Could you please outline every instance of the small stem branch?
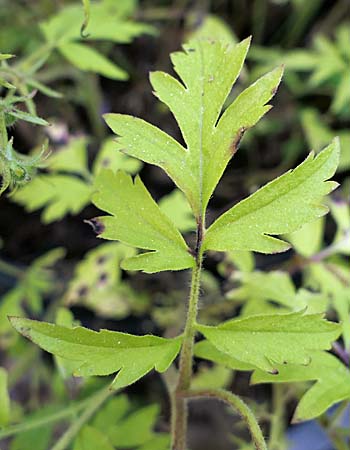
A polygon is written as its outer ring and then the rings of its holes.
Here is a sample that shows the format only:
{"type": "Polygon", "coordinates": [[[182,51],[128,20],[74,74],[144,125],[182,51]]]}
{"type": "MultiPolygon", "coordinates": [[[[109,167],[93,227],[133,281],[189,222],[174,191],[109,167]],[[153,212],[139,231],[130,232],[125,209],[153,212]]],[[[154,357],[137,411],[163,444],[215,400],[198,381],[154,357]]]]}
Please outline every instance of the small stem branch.
{"type": "Polygon", "coordinates": [[[242,418],[246,423],[250,431],[256,450],[268,450],[260,427],[254,415],[246,403],[238,396],[230,392],[220,389],[208,389],[206,390],[196,390],[184,392],[182,397],[193,399],[209,399],[211,398],[219,400],[227,404],[237,411],[242,418]]]}
{"type": "Polygon", "coordinates": [[[100,391],[90,399],[86,408],[82,413],[79,418],[72,423],[72,424],[63,435],[51,449],[52,450],[65,450],[70,444],[74,438],[78,433],[84,424],[88,422],[90,419],[107,399],[110,396],[115,392],[111,390],[109,385],[100,391]]]}

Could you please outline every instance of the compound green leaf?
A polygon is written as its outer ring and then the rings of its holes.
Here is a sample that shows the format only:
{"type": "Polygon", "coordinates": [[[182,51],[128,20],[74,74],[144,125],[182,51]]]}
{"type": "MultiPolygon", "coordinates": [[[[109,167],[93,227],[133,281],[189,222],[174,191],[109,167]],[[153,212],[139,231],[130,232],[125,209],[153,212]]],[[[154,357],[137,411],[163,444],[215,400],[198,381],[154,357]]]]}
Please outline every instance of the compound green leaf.
{"type": "Polygon", "coordinates": [[[89,46],[73,42],[65,42],[58,47],[59,50],[66,59],[82,71],[89,71],[100,74],[111,79],[122,80],[126,80],[128,76],[127,72],[126,72],[93,48],[89,46]]]}
{"type": "Polygon", "coordinates": [[[234,46],[226,43],[203,40],[195,40],[184,46],[184,51],[173,53],[171,57],[174,69],[181,79],[182,83],[167,73],[155,72],[151,74],[151,82],[157,97],[168,106],[176,119],[186,143],[186,147],[156,127],[138,118],[120,114],[105,114],[106,122],[118,137],[117,141],[119,149],[128,154],[144,161],[162,167],[185,194],[196,217],[204,214],[209,200],[227,164],[237,149],[244,132],[258,121],[271,108],[265,104],[274,96],[282,74],[282,69],[278,69],[263,77],[239,95],[220,118],[224,103],[241,70],[251,39],[247,39],[234,46]]]}
{"type": "Polygon", "coordinates": [[[68,213],[77,214],[89,203],[92,191],[92,187],[87,183],[77,178],[66,175],[52,174],[48,175],[41,175],[37,176],[29,183],[17,191],[12,197],[14,201],[24,206],[27,211],[31,212],[39,209],[44,208],[42,219],[44,223],[49,223],[62,218],[68,213]]]}
{"type": "Polygon", "coordinates": [[[322,314],[308,315],[303,315],[303,311],[289,314],[260,315],[239,319],[234,319],[214,327],[197,325],[197,329],[221,352],[243,362],[272,373],[276,373],[276,364],[290,363],[299,364],[307,364],[313,352],[317,350],[329,349],[332,342],[339,336],[341,329],[340,325],[328,322],[322,318],[322,314]]]}
{"type": "Polygon", "coordinates": [[[307,366],[288,365],[277,366],[279,374],[273,375],[258,370],[253,373],[252,380],[253,384],[263,383],[298,382],[310,380],[314,380],[317,382],[309,389],[308,389],[299,402],[293,417],[293,422],[297,422],[312,419],[319,416],[334,404],[350,398],[350,373],[347,367],[337,358],[331,354],[324,352],[316,352],[312,357],[310,362],[307,366]]]}
{"type": "Polygon", "coordinates": [[[126,259],[121,266],[127,270],[142,270],[149,273],[165,270],[180,270],[194,266],[194,259],[190,254],[184,239],[167,216],[162,212],[145,187],[138,176],[134,180],[128,175],[122,172],[114,173],[109,170],[105,170],[100,172],[95,181],[96,192],[93,197],[94,204],[99,208],[113,215],[110,216],[98,217],[92,221],[99,236],[106,239],[117,240],[132,246],[151,251],[126,259]]]}
{"type": "Polygon", "coordinates": [[[295,169],[270,182],[246,199],[240,202],[217,219],[209,228],[204,238],[204,249],[209,250],[225,251],[232,250],[251,250],[264,253],[273,253],[285,251],[290,247],[289,243],[271,236],[293,232],[306,223],[313,221],[327,213],[328,209],[322,204],[322,198],[338,185],[334,182],[327,181],[335,172],[339,159],[339,143],[336,138],[330,145],[315,157],[312,152],[307,159],[295,169]]]}
{"type": "Polygon", "coordinates": [[[76,362],[74,375],[78,376],[107,375],[118,372],[111,386],[116,389],[130,385],[148,373],[154,368],[159,372],[165,372],[178,353],[181,345],[181,339],[166,339],[152,335],[138,336],[106,330],[97,332],[81,327],[69,328],[44,322],[15,317],[11,317],[10,321],[16,330],[45,350],[53,354],[76,362]]]}

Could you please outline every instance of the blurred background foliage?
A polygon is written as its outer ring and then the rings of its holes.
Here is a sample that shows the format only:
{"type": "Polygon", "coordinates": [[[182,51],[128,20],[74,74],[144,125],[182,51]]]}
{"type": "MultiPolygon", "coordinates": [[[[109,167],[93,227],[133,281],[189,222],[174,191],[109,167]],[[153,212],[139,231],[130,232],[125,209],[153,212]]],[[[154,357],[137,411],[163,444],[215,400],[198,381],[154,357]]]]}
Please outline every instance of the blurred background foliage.
{"type": "MultiPolygon", "coordinates": [[[[250,35],[254,36],[246,65],[230,96],[234,97],[261,74],[282,63],[286,74],[268,115],[244,136],[239,152],[228,169],[210,204],[208,221],[267,182],[302,161],[311,148],[317,152],[336,135],[340,137],[342,156],[336,180],[342,184],[330,201],[331,215],[288,237],[294,248],[286,254],[267,256],[238,252],[224,256],[209,255],[205,261],[200,319],[210,324],[232,316],[308,308],[309,312],[326,312],[331,319],[344,322],[342,340],[332,351],[343,368],[349,363],[350,339],[350,180],[350,8],[348,0],[117,0],[102,0],[91,3],[89,20],[82,34],[84,19],[83,2],[58,0],[0,0],[0,131],[1,137],[0,170],[3,188],[14,192],[0,197],[0,295],[0,440],[2,449],[16,450],[103,449],[165,450],[169,448],[168,424],[169,412],[165,386],[157,376],[150,376],[113,398],[104,393],[102,380],[72,378],[67,360],[52,359],[14,333],[7,320],[7,314],[39,318],[70,326],[78,322],[93,329],[106,328],[134,333],[161,333],[170,337],[179,332],[184,316],[188,285],[187,273],[164,273],[156,275],[124,273],[118,262],[133,251],[120,243],[99,243],[85,220],[97,214],[90,202],[95,176],[102,167],[139,173],[160,205],[191,242],[194,224],[183,196],[157,167],[147,166],[116,152],[100,115],[110,111],[137,115],[155,124],[181,141],[173,116],[150,94],[148,72],[155,70],[172,70],[168,55],[189,38],[204,37],[235,43],[250,35]],[[104,406],[72,432],[71,425],[89,409],[93,401],[104,406]]],[[[305,428],[301,437],[289,423],[296,405],[310,383],[249,386],[249,373],[212,357],[213,363],[198,362],[194,386],[227,386],[247,399],[265,428],[270,450],[340,450],[348,448],[350,429],[342,422],[350,397],[348,378],[332,379],[334,367],[324,368],[324,378],[337,392],[320,391],[328,408],[341,400],[338,410],[318,416],[316,438],[314,428],[305,428]]],[[[220,406],[203,404],[193,407],[190,434],[190,450],[252,449],[239,418],[228,415],[220,406]]],[[[306,370],[298,379],[315,380],[306,370]]]]}

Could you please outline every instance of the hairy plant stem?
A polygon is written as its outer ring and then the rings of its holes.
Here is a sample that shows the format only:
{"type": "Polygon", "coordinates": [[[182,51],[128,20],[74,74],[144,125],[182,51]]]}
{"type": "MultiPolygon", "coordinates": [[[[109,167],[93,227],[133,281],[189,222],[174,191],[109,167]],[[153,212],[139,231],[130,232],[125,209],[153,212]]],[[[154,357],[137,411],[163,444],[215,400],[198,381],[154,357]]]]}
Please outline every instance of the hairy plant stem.
{"type": "Polygon", "coordinates": [[[237,411],[241,417],[246,423],[249,429],[255,446],[257,450],[268,450],[260,427],[253,413],[245,402],[238,396],[222,389],[206,389],[204,390],[189,390],[183,393],[183,397],[193,399],[208,399],[213,398],[221,401],[227,404],[237,411]]]}
{"type": "Polygon", "coordinates": [[[180,355],[179,374],[177,384],[172,396],[172,450],[186,450],[187,436],[187,421],[188,411],[187,400],[181,393],[188,391],[190,387],[192,375],[193,355],[194,338],[196,332],[195,327],[198,309],[198,303],[200,288],[200,281],[202,265],[202,251],[201,249],[204,229],[203,222],[199,219],[197,229],[197,241],[195,253],[196,261],[195,266],[192,270],[191,284],[186,322],[185,326],[183,343],[180,355]]]}
{"type": "Polygon", "coordinates": [[[177,384],[171,396],[172,430],[171,428],[172,442],[171,450],[187,450],[187,430],[188,408],[188,400],[192,398],[215,398],[228,404],[235,409],[246,422],[257,450],[267,450],[266,444],[261,430],[255,417],[248,406],[237,396],[232,393],[221,389],[203,390],[195,391],[191,390],[191,381],[193,370],[193,352],[198,310],[198,303],[200,291],[200,284],[203,256],[202,245],[205,227],[203,221],[200,219],[197,226],[197,241],[195,251],[195,256],[196,262],[192,272],[191,284],[187,315],[182,346],[180,356],[179,372],[177,384]]]}

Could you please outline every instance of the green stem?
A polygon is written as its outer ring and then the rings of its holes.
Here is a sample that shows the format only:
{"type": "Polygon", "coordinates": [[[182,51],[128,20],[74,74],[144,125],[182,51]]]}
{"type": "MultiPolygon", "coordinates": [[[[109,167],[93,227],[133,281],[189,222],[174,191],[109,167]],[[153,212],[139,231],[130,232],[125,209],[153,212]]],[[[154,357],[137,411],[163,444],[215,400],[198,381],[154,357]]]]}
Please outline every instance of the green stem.
{"type": "Polygon", "coordinates": [[[188,391],[183,393],[183,397],[194,399],[213,398],[225,402],[238,412],[249,428],[256,450],[268,450],[260,427],[253,413],[245,402],[238,396],[222,389],[206,389],[204,390],[198,390],[188,391]]]}
{"type": "Polygon", "coordinates": [[[190,291],[188,309],[183,342],[180,356],[179,373],[177,385],[172,396],[172,450],[186,450],[187,446],[187,418],[188,414],[187,399],[181,394],[190,388],[192,374],[194,338],[196,332],[195,327],[198,310],[198,303],[200,288],[200,281],[202,265],[202,252],[201,248],[204,228],[202,221],[199,219],[197,230],[196,263],[192,271],[191,287],[190,291]]]}
{"type": "Polygon", "coordinates": [[[91,418],[107,399],[110,396],[116,392],[111,390],[109,385],[90,398],[86,408],[82,413],[79,418],[72,423],[72,424],[63,435],[51,449],[52,450],[64,450],[68,447],[85,423],[87,423],[91,418]]]}

